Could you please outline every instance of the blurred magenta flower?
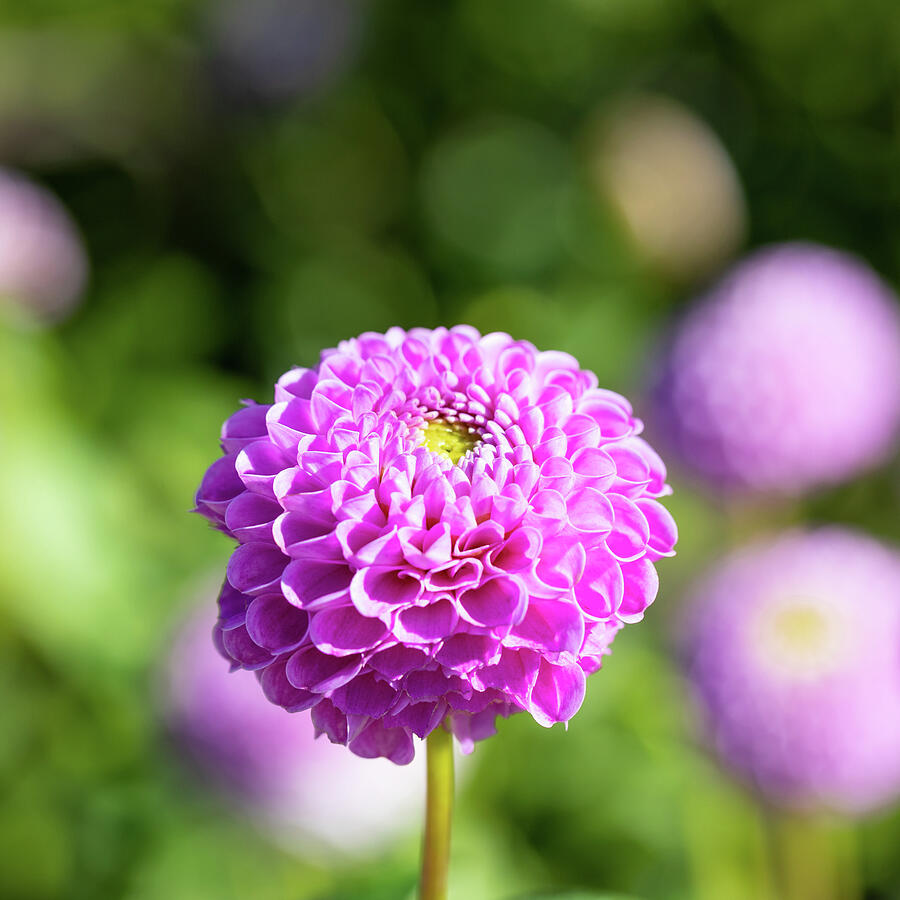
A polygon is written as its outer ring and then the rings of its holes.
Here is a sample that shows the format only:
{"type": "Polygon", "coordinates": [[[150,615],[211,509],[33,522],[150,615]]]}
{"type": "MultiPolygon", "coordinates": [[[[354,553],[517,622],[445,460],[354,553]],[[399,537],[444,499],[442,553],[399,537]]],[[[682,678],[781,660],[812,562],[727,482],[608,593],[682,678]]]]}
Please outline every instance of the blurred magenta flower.
{"type": "Polygon", "coordinates": [[[316,728],[360,755],[407,763],[414,755],[412,735],[425,736],[446,721],[465,749],[494,732],[495,717],[526,709],[544,727],[571,719],[583,701],[586,675],[598,669],[619,627],[640,620],[659,587],[654,562],[673,553],[676,525],[656,498],[668,494],[663,463],[638,435],[642,426],[623,397],[597,387],[596,377],[565,352],[539,352],[528,342],[462,327],[364,334],[323,353],[315,369],[292,369],[277,382],[274,405],[249,405],[226,421],[222,433],[223,456],[209,468],[196,495],[198,510],[237,542],[222,591],[216,641],[233,666],[256,670],[267,698],[288,710],[311,709],[316,728]]]}
{"type": "Polygon", "coordinates": [[[216,617],[209,607],[191,616],[180,628],[166,666],[165,707],[168,725],[180,748],[188,753],[206,777],[292,848],[360,855],[381,847],[417,822],[424,800],[423,784],[384,760],[363,761],[345,749],[316,738],[308,711],[289,716],[266,700],[251,672],[228,673],[209,638],[216,617]]]}
{"type": "Polygon", "coordinates": [[[42,321],[57,321],[70,312],[79,299],[87,276],[87,260],[80,235],[70,216],[54,195],[15,171],[0,169],[0,300],[13,303],[30,318],[42,321]]]}
{"type": "Polygon", "coordinates": [[[284,101],[316,94],[337,80],[353,61],[362,29],[365,0],[218,0],[209,7],[216,70],[220,81],[230,95],[239,100],[284,101]]]}
{"type": "Polygon", "coordinates": [[[809,533],[794,532],[745,548],[717,566],[694,590],[694,600],[686,631],[686,659],[689,677],[699,697],[712,740],[725,762],[751,780],[774,803],[800,808],[826,807],[845,813],[860,813],[897,799],[900,790],[900,555],[870,538],[844,529],[831,528],[809,533]]]}
{"type": "Polygon", "coordinates": [[[787,244],[764,249],[737,266],[685,319],[674,335],[663,363],[655,377],[652,426],[683,462],[716,487],[793,494],[824,484],[841,481],[882,460],[893,448],[900,421],[900,313],[895,296],[864,263],[847,255],[811,244],[787,244]]]}

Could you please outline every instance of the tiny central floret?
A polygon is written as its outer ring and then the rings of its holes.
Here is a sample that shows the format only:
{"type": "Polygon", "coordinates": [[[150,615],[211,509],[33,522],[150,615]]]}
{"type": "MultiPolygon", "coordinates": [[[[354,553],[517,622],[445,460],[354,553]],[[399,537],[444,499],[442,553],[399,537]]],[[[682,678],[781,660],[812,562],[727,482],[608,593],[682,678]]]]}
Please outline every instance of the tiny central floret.
{"type": "Polygon", "coordinates": [[[441,418],[437,418],[428,422],[424,427],[422,445],[432,452],[440,453],[456,464],[471,450],[477,446],[481,439],[477,431],[472,427],[459,422],[449,421],[441,418]]]}
{"type": "Polygon", "coordinates": [[[822,676],[842,665],[850,649],[847,638],[843,633],[831,605],[821,598],[781,600],[775,607],[762,612],[759,624],[759,652],[768,665],[784,675],[803,680],[822,676]]]}
{"type": "Polygon", "coordinates": [[[819,610],[809,605],[796,605],[783,610],[777,615],[773,624],[773,630],[786,649],[792,650],[799,654],[813,654],[820,650],[828,635],[828,622],[819,610]]]}

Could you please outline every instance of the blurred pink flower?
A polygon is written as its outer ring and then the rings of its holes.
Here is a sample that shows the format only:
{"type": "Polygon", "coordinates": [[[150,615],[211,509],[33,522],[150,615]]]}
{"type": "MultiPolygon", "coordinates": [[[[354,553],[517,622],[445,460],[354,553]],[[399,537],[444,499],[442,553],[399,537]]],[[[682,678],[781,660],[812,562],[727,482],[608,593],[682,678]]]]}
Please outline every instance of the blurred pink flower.
{"type": "Polygon", "coordinates": [[[366,0],[216,0],[210,7],[213,46],[219,79],[234,98],[270,101],[283,101],[314,94],[333,83],[352,62],[359,41],[366,0]]]}
{"type": "Polygon", "coordinates": [[[809,244],[787,244],[764,249],[740,264],[687,315],[672,337],[671,345],[655,377],[650,422],[660,438],[687,466],[714,486],[729,489],[793,494],[851,477],[864,468],[881,462],[894,447],[900,421],[900,313],[895,296],[864,263],[845,254],[809,244]]]}
{"type": "Polygon", "coordinates": [[[396,767],[385,760],[366,761],[321,738],[317,740],[308,711],[289,715],[266,700],[251,672],[229,673],[209,637],[216,620],[213,608],[205,606],[183,623],[173,645],[165,673],[165,711],[169,727],[181,750],[187,753],[209,782],[253,815],[291,848],[301,853],[329,851],[357,855],[372,852],[418,824],[424,800],[424,774],[396,767]]]}
{"type": "Polygon", "coordinates": [[[828,807],[846,813],[860,813],[897,800],[900,790],[900,554],[867,537],[836,527],[810,533],[794,532],[745,548],[718,565],[695,587],[684,647],[688,676],[700,699],[710,737],[725,763],[749,779],[773,802],[802,808],[828,807]]]}
{"type": "Polygon", "coordinates": [[[73,221],[54,195],[16,172],[0,169],[0,299],[17,305],[31,318],[46,321],[61,320],[77,304],[86,281],[88,265],[81,238],[73,221]]]}

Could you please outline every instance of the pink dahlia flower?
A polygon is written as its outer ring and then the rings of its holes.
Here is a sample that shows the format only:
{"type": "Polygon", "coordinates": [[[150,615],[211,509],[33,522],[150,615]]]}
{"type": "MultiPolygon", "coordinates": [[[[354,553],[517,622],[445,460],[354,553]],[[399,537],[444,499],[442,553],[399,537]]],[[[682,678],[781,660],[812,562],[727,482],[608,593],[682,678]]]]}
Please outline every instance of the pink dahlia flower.
{"type": "Polygon", "coordinates": [[[197,509],[237,542],[221,595],[216,641],[233,666],[256,670],[267,698],[290,711],[311,708],[315,727],[360,755],[407,763],[414,755],[412,735],[423,737],[446,721],[465,749],[493,732],[495,717],[526,709],[542,726],[569,720],[583,703],[586,675],[596,670],[622,623],[638,621],[658,590],[654,561],[672,554],[677,532],[673,520],[656,498],[668,493],[662,461],[639,436],[641,425],[622,396],[597,388],[596,377],[563,352],[539,352],[527,342],[461,327],[364,334],[323,353],[315,369],[294,369],[278,380],[273,405],[249,405],[226,421],[222,433],[223,456],[208,469],[197,494],[197,509]]]}
{"type": "Polygon", "coordinates": [[[180,628],[165,667],[165,715],[172,735],[208,780],[292,849],[362,856],[381,847],[418,821],[423,803],[423,784],[385,760],[365,761],[343,748],[315,738],[308,711],[291,717],[265,699],[252,672],[228,672],[209,637],[215,618],[213,610],[207,607],[193,615],[180,628]]]}
{"type": "Polygon", "coordinates": [[[895,296],[865,264],[847,255],[815,245],[791,244],[764,249],[739,265],[687,316],[675,334],[655,383],[651,424],[679,458],[713,485],[740,490],[798,493],[818,485],[840,481],[883,459],[894,445],[900,423],[900,313],[895,296]]]}
{"type": "Polygon", "coordinates": [[[793,532],[742,550],[719,565],[696,589],[685,649],[689,677],[699,697],[711,737],[726,764],[751,780],[772,802],[802,808],[828,807],[846,813],[859,813],[890,802],[900,793],[900,556],[870,538],[833,527],[813,533],[793,532]]]}
{"type": "Polygon", "coordinates": [[[81,238],[73,221],[54,195],[15,172],[0,169],[0,299],[14,302],[34,318],[45,320],[58,320],[64,317],[78,301],[87,276],[87,261],[81,238]]]}

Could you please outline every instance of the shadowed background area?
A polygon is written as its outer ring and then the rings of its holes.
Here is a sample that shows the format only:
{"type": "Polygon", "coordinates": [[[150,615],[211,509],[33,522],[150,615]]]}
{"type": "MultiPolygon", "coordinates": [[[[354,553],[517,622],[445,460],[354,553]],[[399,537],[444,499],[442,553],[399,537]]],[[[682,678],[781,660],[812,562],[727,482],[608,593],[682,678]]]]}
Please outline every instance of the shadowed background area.
{"type": "MultiPolygon", "coordinates": [[[[188,511],[225,419],[244,397],[267,402],[275,379],[292,365],[314,365],[321,349],[363,331],[464,322],[572,353],[607,387],[627,395],[669,464],[679,556],[660,565],[662,592],[641,626],[622,633],[567,732],[514,716],[463,765],[450,889],[455,900],[501,900],[539,891],[607,890],[655,900],[779,900],[787,882],[796,898],[824,900],[814,860],[833,860],[833,897],[879,900],[900,897],[900,788],[892,770],[862,817],[817,793],[798,819],[777,812],[784,795],[757,796],[746,746],[720,761],[703,735],[714,732],[684,674],[697,578],[744,542],[825,523],[863,534],[896,551],[900,535],[900,339],[895,332],[900,274],[900,32],[893,0],[459,0],[441,5],[402,0],[81,0],[0,1],[0,742],[0,897],[18,900],[410,899],[416,886],[422,770],[360,760],[312,738],[309,720],[265,706],[196,633],[209,629],[229,542],[188,511]]],[[[795,610],[768,650],[809,653],[821,622],[795,610]]],[[[879,603],[900,605],[900,581],[877,570],[879,603]]],[[[900,678],[900,626],[892,660],[858,680],[900,678]]],[[[865,617],[868,571],[860,567],[853,602],[865,617]]],[[[887,731],[900,728],[892,700],[877,703],[887,731]]],[[[774,748],[792,748],[783,728],[767,719],[774,748]]],[[[759,715],[752,686],[732,700],[759,715]]]]}

